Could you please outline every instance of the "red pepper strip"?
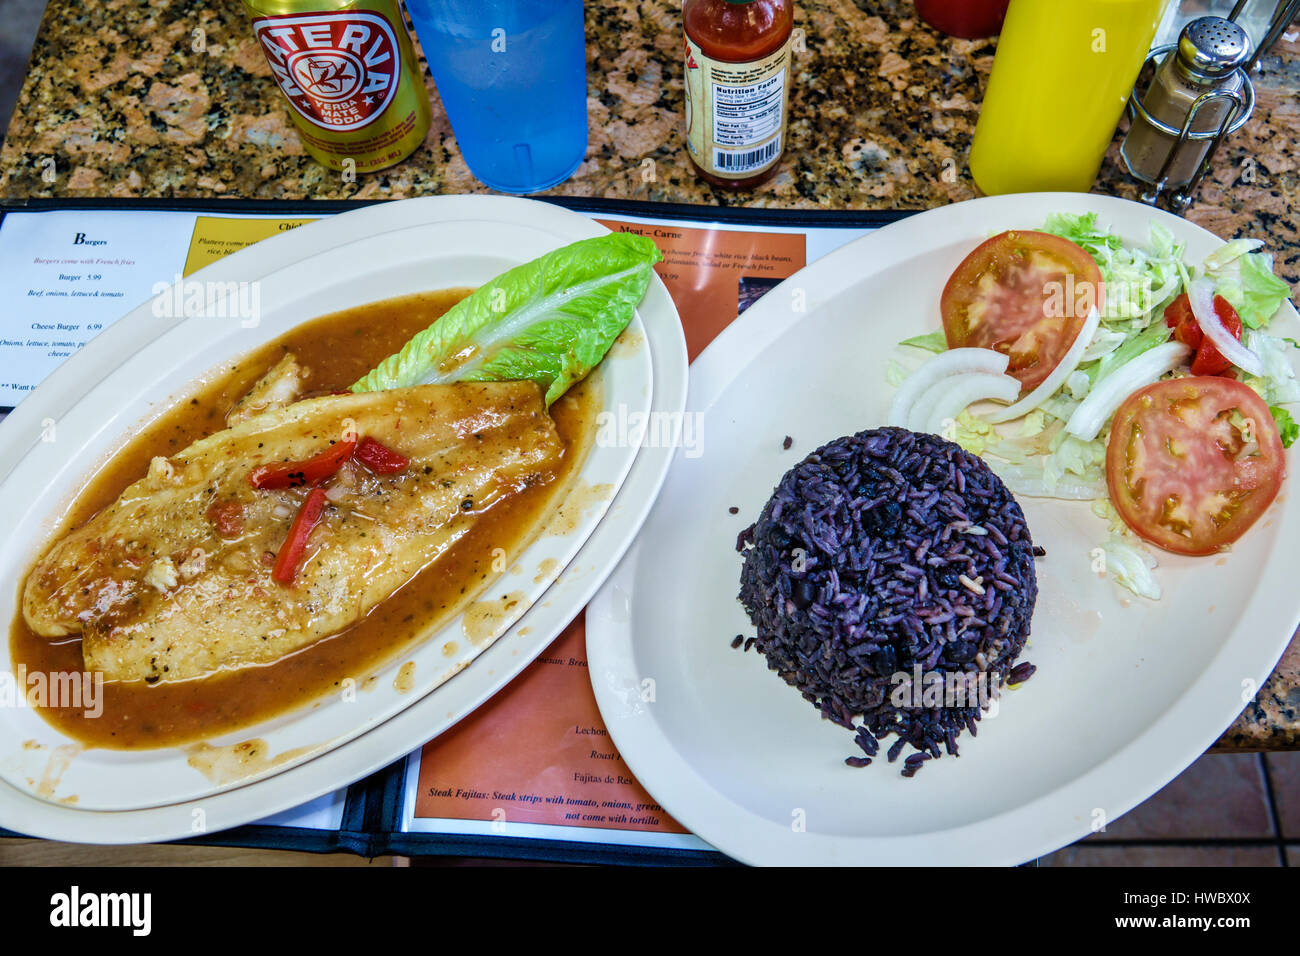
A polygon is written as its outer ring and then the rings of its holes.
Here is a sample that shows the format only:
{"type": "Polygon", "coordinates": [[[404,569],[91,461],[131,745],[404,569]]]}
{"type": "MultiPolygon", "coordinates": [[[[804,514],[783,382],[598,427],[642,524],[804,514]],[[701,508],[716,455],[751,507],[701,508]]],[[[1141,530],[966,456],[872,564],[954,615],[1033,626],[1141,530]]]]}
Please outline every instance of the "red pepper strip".
{"type": "Polygon", "coordinates": [[[339,440],[320,454],[301,462],[285,462],[259,466],[250,473],[250,482],[255,489],[276,489],[312,485],[336,473],[352,454],[356,446],[356,441],[339,440]]]}
{"type": "Polygon", "coordinates": [[[403,471],[409,466],[411,460],[370,437],[364,437],[354,452],[354,457],[375,474],[392,474],[403,471]]]}
{"type": "Polygon", "coordinates": [[[321,519],[327,503],[326,492],[320,488],[313,488],[301,506],[279,551],[272,572],[272,578],[283,584],[290,584],[295,577],[310,535],[321,519]]]}

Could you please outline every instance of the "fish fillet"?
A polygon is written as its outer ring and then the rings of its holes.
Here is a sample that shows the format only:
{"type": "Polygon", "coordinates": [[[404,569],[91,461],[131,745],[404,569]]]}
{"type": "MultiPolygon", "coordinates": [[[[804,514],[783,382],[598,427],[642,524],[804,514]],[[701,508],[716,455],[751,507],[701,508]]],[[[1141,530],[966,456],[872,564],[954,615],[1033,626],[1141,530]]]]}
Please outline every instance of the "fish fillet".
{"type": "Polygon", "coordinates": [[[300,365],[292,352],[287,353],[254,384],[247,394],[240,399],[227,415],[226,424],[232,427],[258,414],[286,406],[299,399],[309,372],[300,365]]]}
{"type": "Polygon", "coordinates": [[[170,458],[155,458],[146,477],[127,488],[117,501],[58,541],[34,567],[24,588],[23,613],[34,632],[51,638],[80,632],[86,668],[122,682],[188,679],[230,668],[273,661],[347,627],[448,550],[496,500],[550,476],[565,450],[536,385],[529,382],[451,384],[314,398],[260,414],[194,444],[170,458]],[[259,464],[310,459],[343,434],[350,418],[360,436],[370,436],[412,460],[407,471],[379,476],[350,460],[328,484],[330,506],[312,536],[293,584],[283,585],[271,578],[271,564],[308,489],[255,490],[248,475],[259,464]]]}

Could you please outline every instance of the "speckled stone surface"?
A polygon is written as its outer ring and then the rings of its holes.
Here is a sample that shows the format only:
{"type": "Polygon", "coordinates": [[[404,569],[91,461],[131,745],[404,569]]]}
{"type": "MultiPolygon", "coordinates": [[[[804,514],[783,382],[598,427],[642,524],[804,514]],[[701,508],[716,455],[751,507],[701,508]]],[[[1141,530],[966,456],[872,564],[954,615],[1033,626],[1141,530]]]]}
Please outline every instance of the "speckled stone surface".
{"type": "MultiPolygon", "coordinates": [[[[554,194],[781,208],[922,209],[976,196],[965,161],[996,43],[942,38],[916,20],[910,0],[801,0],[796,9],[803,41],[796,55],[788,148],[777,176],[755,192],[736,195],[715,190],[694,177],[683,145],[680,5],[672,0],[588,0],[587,14],[590,144],[584,164],[554,194]]],[[[126,197],[215,197],[305,199],[380,198],[486,191],[469,173],[429,80],[436,116],[427,140],[411,159],[389,170],[348,182],[306,157],[241,6],[236,0],[51,0],[22,93],[0,155],[0,196],[126,197]]],[[[1188,218],[1225,237],[1247,234],[1265,239],[1285,279],[1300,282],[1300,244],[1296,218],[1300,184],[1300,40],[1281,41],[1255,76],[1259,105],[1249,125],[1226,143],[1188,218]]],[[[1293,644],[1267,685],[1218,744],[1227,749],[1300,748],[1300,645],[1293,644]]],[[[1138,190],[1120,173],[1113,144],[1095,191],[1133,198],[1138,190]]]]}

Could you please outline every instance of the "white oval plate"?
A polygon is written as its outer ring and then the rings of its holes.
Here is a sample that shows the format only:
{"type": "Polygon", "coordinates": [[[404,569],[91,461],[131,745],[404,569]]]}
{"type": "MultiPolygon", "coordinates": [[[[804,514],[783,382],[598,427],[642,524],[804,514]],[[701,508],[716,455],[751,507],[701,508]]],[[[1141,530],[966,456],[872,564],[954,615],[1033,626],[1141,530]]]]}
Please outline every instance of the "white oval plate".
{"type": "MultiPolygon", "coordinates": [[[[502,197],[439,197],[371,207],[304,227],[218,262],[188,281],[260,281],[261,321],[251,330],[234,320],[160,320],[148,303],[122,319],[52,375],[0,428],[0,460],[14,463],[0,490],[26,506],[0,517],[0,577],[13,583],[0,608],[11,620],[22,574],[86,474],[139,422],[164,409],[168,397],[186,393],[201,373],[315,315],[412,291],[477,283],[559,245],[608,231],[584,217],[543,203],[502,197]],[[39,444],[40,421],[58,419],[57,442],[39,444]]],[[[393,759],[435,735],[509,680],[567,624],[583,603],[549,598],[531,614],[527,640],[514,642],[511,667],[473,667],[459,682],[442,683],[481,654],[464,636],[459,618],[380,672],[351,700],[327,698],[313,707],[207,742],[215,748],[257,738],[268,761],[246,766],[230,779],[211,780],[190,765],[191,747],[135,752],[92,750],[74,754],[75,746],[26,707],[0,710],[0,821],[15,829],[34,833],[33,815],[49,821],[40,835],[77,839],[123,839],[110,821],[132,811],[202,800],[207,807],[215,794],[275,776],[365,733],[423,698],[446,698],[443,719],[428,721],[387,758],[393,759]],[[415,661],[415,685],[404,693],[394,687],[395,672],[404,661],[415,661]],[[442,644],[454,639],[458,655],[444,658],[442,644]],[[37,814],[35,797],[56,813],[37,814]],[[460,694],[441,693],[456,684],[460,694]]],[[[573,531],[539,536],[489,590],[524,594],[508,626],[540,598],[602,520],[639,451],[626,445],[593,445],[568,504],[582,515],[573,531]]],[[[655,278],[625,341],[601,368],[605,410],[649,411],[656,395],[651,351],[666,367],[668,411],[684,402],[685,350],[677,314],[662,284],[655,278]]],[[[224,827],[272,812],[260,798],[224,827]]],[[[353,760],[356,771],[316,787],[323,793],[370,771],[353,760]]],[[[637,524],[611,518],[616,539],[630,542],[637,524]]],[[[284,791],[277,803],[290,807],[313,794],[284,791]]],[[[146,839],[161,839],[144,821],[146,839]]]]}
{"type": "MultiPolygon", "coordinates": [[[[742,861],[763,864],[1017,864],[1064,846],[1126,812],[1166,784],[1216,740],[1270,673],[1300,621],[1300,591],[1293,585],[1300,511],[1288,486],[1263,519],[1223,558],[1186,558],[1159,552],[1162,601],[1139,599],[1092,573],[1089,552],[1106,539],[1105,525],[1086,504],[1020,498],[1034,540],[1048,552],[1037,564],[1040,591],[1029,645],[1023,657],[1040,668],[1033,678],[1001,698],[999,713],[959,740],[961,757],[928,762],[913,780],[883,758],[861,770],[842,762],[857,750],[852,734],[828,722],[754,654],[730,649],[733,637],[754,632],[739,602],[737,534],[754,520],[782,475],[821,443],[883,423],[894,390],[885,383],[885,366],[900,339],[940,329],[938,301],[944,280],[978,242],[1007,228],[1038,229],[1050,212],[1097,212],[1104,226],[1143,244],[1152,219],[1174,231],[1195,263],[1221,241],[1183,220],[1122,199],[1076,194],[1027,194],[964,202],[911,217],[845,246],[793,276],[737,319],[692,365],[689,413],[703,414],[707,439],[700,458],[680,456],[637,542],[588,609],[589,672],[603,717],[621,756],[668,813],[718,849],[742,861]],[[807,297],[807,313],[790,311],[798,289],[807,297]],[[644,701],[645,680],[654,680],[654,702],[644,701]]],[[[1273,326],[1294,337],[1300,322],[1290,306],[1273,326]]]]}

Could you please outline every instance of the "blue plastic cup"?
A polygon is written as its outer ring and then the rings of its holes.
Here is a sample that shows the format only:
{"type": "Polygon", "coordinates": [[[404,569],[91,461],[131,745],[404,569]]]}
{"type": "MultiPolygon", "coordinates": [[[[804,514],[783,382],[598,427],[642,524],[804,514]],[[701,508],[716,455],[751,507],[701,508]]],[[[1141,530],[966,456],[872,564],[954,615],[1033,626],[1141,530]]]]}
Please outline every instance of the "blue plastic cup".
{"type": "Polygon", "coordinates": [[[472,173],[487,186],[504,192],[529,193],[552,187],[569,177],[584,159],[588,138],[584,13],[582,0],[405,0],[458,144],[472,173]]]}

